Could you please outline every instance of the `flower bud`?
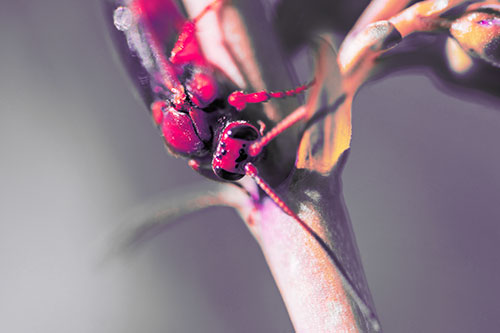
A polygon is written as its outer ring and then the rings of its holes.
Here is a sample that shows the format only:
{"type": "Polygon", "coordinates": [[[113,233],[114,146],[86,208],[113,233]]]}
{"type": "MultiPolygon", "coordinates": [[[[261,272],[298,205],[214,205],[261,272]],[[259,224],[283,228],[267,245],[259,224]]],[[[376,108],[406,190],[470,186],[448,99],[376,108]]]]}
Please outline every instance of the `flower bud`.
{"type": "Polygon", "coordinates": [[[453,22],[450,28],[450,33],[466,52],[473,56],[481,58],[497,67],[500,67],[500,12],[490,8],[480,8],[474,11],[469,12],[459,18],[453,22]]]}

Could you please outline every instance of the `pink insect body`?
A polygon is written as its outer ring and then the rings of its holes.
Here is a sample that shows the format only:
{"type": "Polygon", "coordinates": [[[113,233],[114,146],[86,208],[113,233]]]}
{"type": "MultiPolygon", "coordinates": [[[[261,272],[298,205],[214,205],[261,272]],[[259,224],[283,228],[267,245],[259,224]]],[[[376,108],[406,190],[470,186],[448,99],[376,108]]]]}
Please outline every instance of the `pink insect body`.
{"type": "Polygon", "coordinates": [[[275,126],[270,132],[263,136],[263,123],[259,122],[259,129],[244,117],[248,104],[263,103],[272,98],[281,98],[301,93],[310,87],[313,82],[285,92],[271,92],[263,91],[246,94],[241,91],[223,74],[205,59],[196,37],[196,24],[208,12],[224,5],[223,0],[216,0],[210,4],[191,20],[186,20],[175,4],[166,0],[134,0],[123,4],[114,10],[114,22],[117,29],[125,32],[129,49],[136,53],[147,73],[152,94],[150,107],[153,119],[161,131],[166,145],[171,153],[187,157],[192,168],[203,175],[216,180],[236,181],[247,175],[255,179],[257,183],[276,203],[285,212],[300,221],[265,181],[258,176],[257,166],[260,162],[261,152],[272,139],[297,122],[305,118],[304,108],[300,108],[275,126]],[[168,51],[165,47],[168,32],[173,29],[180,31],[173,43],[169,58],[165,55],[168,51]],[[168,13],[169,17],[158,16],[157,12],[168,13]]]}

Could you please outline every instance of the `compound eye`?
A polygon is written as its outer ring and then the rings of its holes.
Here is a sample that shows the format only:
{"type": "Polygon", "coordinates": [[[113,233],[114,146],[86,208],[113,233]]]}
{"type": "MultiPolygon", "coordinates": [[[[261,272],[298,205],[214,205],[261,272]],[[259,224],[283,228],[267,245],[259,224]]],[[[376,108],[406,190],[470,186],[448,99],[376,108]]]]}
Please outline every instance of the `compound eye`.
{"type": "Polygon", "coordinates": [[[241,125],[234,128],[232,128],[228,134],[231,138],[239,139],[247,141],[254,141],[258,139],[259,135],[259,134],[255,128],[251,126],[247,125],[241,125]]]}
{"type": "Polygon", "coordinates": [[[173,153],[189,157],[205,155],[208,151],[205,147],[205,145],[199,136],[196,130],[192,120],[187,113],[180,112],[171,107],[170,106],[165,113],[162,120],[161,128],[164,139],[167,146],[173,153]]]}
{"type": "Polygon", "coordinates": [[[244,175],[230,172],[225,170],[220,167],[216,167],[214,170],[215,174],[220,178],[224,180],[231,181],[236,181],[244,177],[244,175]]]}

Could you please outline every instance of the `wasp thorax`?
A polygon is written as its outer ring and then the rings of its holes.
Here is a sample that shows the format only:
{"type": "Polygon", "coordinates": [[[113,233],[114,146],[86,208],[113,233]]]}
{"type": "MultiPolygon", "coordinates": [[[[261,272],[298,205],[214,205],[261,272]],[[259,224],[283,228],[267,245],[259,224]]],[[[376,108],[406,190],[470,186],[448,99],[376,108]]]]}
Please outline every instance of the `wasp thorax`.
{"type": "Polygon", "coordinates": [[[188,81],[186,85],[191,101],[198,107],[203,108],[210,104],[217,96],[217,83],[211,75],[202,72],[198,72],[193,74],[192,78],[188,81]]]}
{"type": "Polygon", "coordinates": [[[219,143],[212,161],[212,167],[215,174],[222,179],[232,181],[240,180],[245,174],[245,165],[250,162],[254,161],[255,157],[250,156],[248,149],[260,136],[259,132],[255,126],[243,121],[229,123],[224,129],[220,137],[219,143]]]}

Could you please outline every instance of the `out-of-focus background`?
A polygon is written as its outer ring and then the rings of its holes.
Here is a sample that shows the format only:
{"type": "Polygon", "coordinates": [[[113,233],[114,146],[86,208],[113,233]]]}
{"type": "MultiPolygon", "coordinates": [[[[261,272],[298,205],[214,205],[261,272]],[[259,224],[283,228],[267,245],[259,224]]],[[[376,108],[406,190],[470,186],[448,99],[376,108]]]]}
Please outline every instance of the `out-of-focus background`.
{"type": "MultiPolygon", "coordinates": [[[[1,1],[0,6],[0,332],[59,332],[289,332],[293,329],[260,251],[236,213],[228,209],[214,209],[191,215],[145,245],[127,260],[103,261],[107,242],[125,212],[163,193],[174,196],[182,186],[195,186],[205,181],[188,168],[185,161],[168,156],[141,102],[133,96],[128,79],[113,58],[97,1],[40,0],[1,1]]],[[[482,104],[442,94],[425,74],[401,73],[363,87],[352,109],[354,126],[352,149],[344,174],[344,192],[369,283],[383,327],[388,332],[486,332],[500,328],[499,304],[500,288],[500,107],[491,100],[482,104]]]]}

